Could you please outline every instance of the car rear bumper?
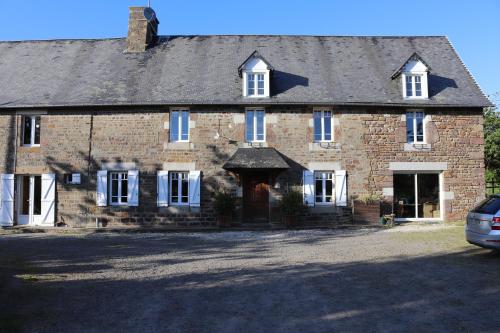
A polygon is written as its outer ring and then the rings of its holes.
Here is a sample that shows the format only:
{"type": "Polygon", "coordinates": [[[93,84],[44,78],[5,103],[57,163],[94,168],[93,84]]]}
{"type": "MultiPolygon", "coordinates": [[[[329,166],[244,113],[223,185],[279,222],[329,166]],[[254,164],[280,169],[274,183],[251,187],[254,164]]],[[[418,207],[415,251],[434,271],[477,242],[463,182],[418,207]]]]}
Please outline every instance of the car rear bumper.
{"type": "Polygon", "coordinates": [[[500,235],[479,234],[469,230],[466,230],[466,240],[470,243],[479,246],[492,249],[500,249],[500,235]]]}

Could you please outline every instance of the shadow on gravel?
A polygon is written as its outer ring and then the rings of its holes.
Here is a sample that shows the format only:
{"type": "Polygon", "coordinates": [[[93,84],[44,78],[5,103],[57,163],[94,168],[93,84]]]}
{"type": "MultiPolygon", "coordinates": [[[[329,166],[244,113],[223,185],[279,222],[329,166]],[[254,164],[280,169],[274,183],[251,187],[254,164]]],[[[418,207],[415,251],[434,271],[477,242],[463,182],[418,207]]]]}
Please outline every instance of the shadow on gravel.
{"type": "MultiPolygon", "coordinates": [[[[276,261],[265,264],[271,253],[264,242],[244,237],[230,242],[181,236],[172,237],[150,236],[144,238],[96,237],[82,238],[58,237],[22,238],[0,242],[0,329],[11,331],[66,332],[106,331],[111,332],[323,332],[339,331],[360,332],[422,332],[497,331],[500,326],[498,303],[500,296],[500,257],[498,253],[473,248],[456,253],[406,258],[393,257],[390,261],[335,263],[300,263],[283,265],[276,261]],[[249,265],[196,270],[199,260],[249,260],[249,265]],[[118,269],[108,259],[131,261],[118,269]],[[96,275],[104,271],[112,271],[105,279],[96,275]],[[184,265],[193,265],[191,270],[176,268],[184,265]],[[260,259],[260,264],[252,264],[254,259],[260,259]]],[[[291,247],[301,239],[276,239],[291,247]]]]}

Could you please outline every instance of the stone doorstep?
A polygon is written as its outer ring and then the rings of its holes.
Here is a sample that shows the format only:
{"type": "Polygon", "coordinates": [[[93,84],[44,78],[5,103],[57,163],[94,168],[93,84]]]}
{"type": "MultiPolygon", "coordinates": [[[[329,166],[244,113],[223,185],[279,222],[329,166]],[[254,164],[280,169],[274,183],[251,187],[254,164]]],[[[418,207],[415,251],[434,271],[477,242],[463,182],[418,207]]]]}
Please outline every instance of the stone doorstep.
{"type": "Polygon", "coordinates": [[[220,228],[216,226],[210,227],[202,227],[198,226],[194,227],[189,226],[185,227],[173,226],[149,227],[104,227],[100,228],[90,227],[34,227],[26,226],[0,227],[0,235],[17,234],[33,234],[37,233],[56,234],[79,234],[116,233],[161,233],[204,232],[223,232],[246,231],[266,231],[289,230],[327,230],[350,229],[354,230],[361,229],[379,229],[385,227],[381,225],[340,224],[326,223],[304,226],[305,225],[290,228],[286,228],[283,224],[268,224],[260,226],[250,225],[235,226],[224,228],[220,228]]]}

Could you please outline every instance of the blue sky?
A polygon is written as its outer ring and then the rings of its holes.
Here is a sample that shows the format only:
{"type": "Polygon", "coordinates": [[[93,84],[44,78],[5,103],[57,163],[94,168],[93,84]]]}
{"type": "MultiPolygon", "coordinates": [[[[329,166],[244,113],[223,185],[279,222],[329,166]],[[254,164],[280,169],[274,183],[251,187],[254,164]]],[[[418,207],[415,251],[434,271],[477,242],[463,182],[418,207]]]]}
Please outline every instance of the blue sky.
{"type": "MultiPolygon", "coordinates": [[[[488,96],[500,91],[500,68],[497,64],[500,58],[500,0],[426,0],[412,1],[390,0],[367,1],[353,0],[255,0],[250,1],[230,0],[150,0],[161,22],[160,35],[183,34],[294,34],[317,35],[445,35],[449,37],[460,56],[488,96]]],[[[147,5],[147,0],[43,0],[0,0],[0,40],[124,37],[127,31],[128,5],[147,5]]],[[[500,104],[500,94],[494,99],[500,104]]]]}

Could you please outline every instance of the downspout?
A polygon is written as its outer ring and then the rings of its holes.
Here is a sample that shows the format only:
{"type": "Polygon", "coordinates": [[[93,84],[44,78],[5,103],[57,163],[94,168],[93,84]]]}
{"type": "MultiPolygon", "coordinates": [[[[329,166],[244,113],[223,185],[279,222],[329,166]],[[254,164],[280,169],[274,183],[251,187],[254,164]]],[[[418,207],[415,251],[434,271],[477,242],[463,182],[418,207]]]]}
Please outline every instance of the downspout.
{"type": "MultiPolygon", "coordinates": [[[[90,177],[91,169],[92,149],[93,132],[94,122],[94,113],[91,113],[90,123],[89,130],[89,144],[88,148],[87,165],[87,178],[86,193],[86,197],[89,198],[90,190],[90,177]]],[[[87,209],[87,216],[90,215],[90,209],[87,209]]],[[[97,223],[97,217],[96,219],[96,225],[97,223]]]]}
{"type": "Polygon", "coordinates": [[[17,162],[17,156],[18,138],[18,131],[19,125],[18,120],[19,118],[17,114],[14,114],[15,120],[15,126],[14,133],[15,137],[14,156],[13,171],[14,175],[16,174],[17,162]]]}

